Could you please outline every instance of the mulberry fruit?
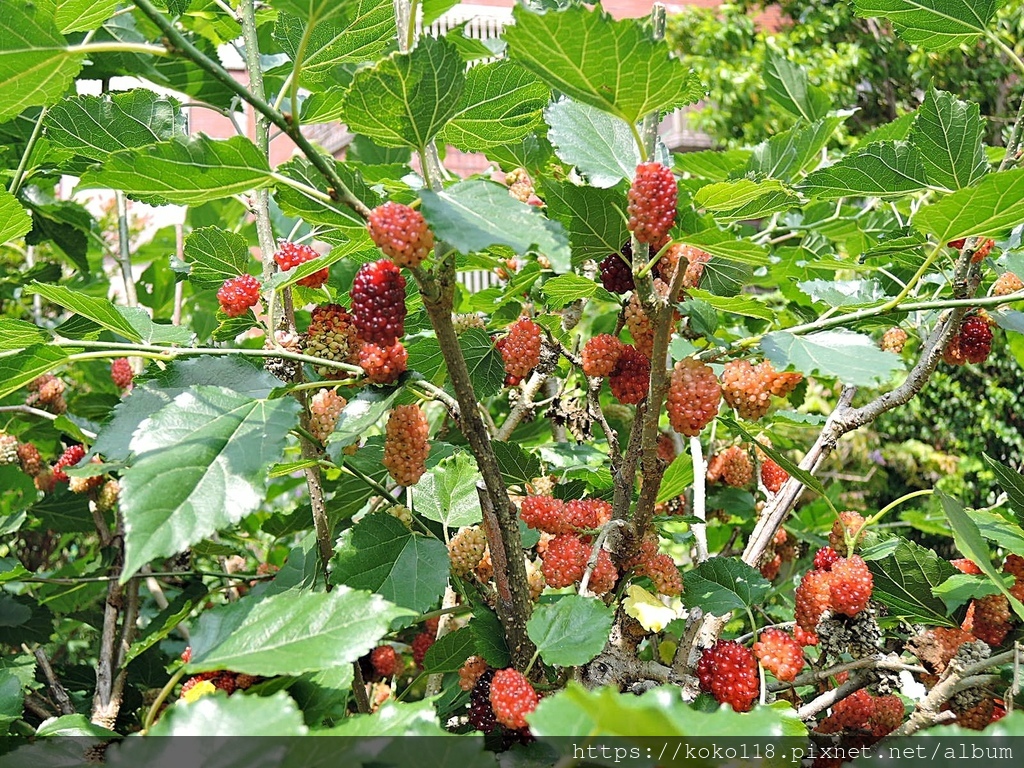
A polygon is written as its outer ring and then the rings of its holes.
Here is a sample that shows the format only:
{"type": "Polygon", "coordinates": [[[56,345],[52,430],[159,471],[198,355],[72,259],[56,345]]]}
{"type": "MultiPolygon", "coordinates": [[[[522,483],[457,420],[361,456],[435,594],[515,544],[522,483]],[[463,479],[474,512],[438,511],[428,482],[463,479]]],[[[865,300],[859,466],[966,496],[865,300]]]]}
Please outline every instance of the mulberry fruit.
{"type": "Polygon", "coordinates": [[[555,534],[569,533],[573,530],[566,516],[565,504],[561,500],[548,496],[527,496],[522,502],[520,512],[523,521],[528,527],[545,532],[555,534]]]}
{"type": "Polygon", "coordinates": [[[965,319],[959,329],[959,352],[968,362],[976,364],[983,363],[988,357],[991,351],[993,336],[991,328],[987,320],[981,316],[975,315],[965,319]]]}
{"type": "Polygon", "coordinates": [[[761,481],[767,490],[771,493],[778,493],[782,486],[789,478],[788,472],[771,459],[767,459],[762,462],[760,473],[761,481]]]}
{"type": "MultiPolygon", "coordinates": [[[[286,272],[302,264],[317,258],[319,254],[311,247],[307,245],[288,242],[281,242],[278,250],[274,255],[274,259],[280,270],[286,272]]],[[[310,288],[320,288],[325,284],[329,276],[329,269],[325,267],[297,281],[298,285],[310,288]]]]}
{"type": "Polygon", "coordinates": [[[426,460],[430,450],[428,441],[429,429],[425,414],[416,404],[396,406],[390,414],[386,427],[383,464],[397,484],[407,487],[415,485],[426,470],[426,460]]]}
{"type": "Polygon", "coordinates": [[[376,674],[383,678],[389,678],[395,675],[399,671],[400,667],[399,658],[397,653],[391,645],[384,645],[375,647],[370,655],[370,662],[376,674]]]}
{"type": "Polygon", "coordinates": [[[422,669],[426,653],[435,642],[436,638],[436,629],[433,631],[424,631],[419,633],[415,636],[410,644],[414,661],[417,666],[422,669]]]}
{"type": "Polygon", "coordinates": [[[28,387],[30,393],[26,399],[26,405],[43,408],[51,413],[60,414],[66,412],[67,406],[63,396],[66,388],[63,380],[50,374],[45,374],[31,381],[28,387]]]}
{"type": "Polygon", "coordinates": [[[522,378],[528,375],[540,362],[542,341],[541,336],[541,328],[535,323],[526,319],[520,319],[509,326],[508,332],[500,349],[507,373],[511,376],[522,378]]]}
{"type": "Polygon", "coordinates": [[[971,258],[972,263],[978,263],[985,259],[991,252],[996,242],[988,237],[979,241],[976,246],[971,258]]]}
{"type": "Polygon", "coordinates": [[[350,293],[354,325],[361,339],[386,347],[393,345],[404,333],[404,322],[406,315],[405,292],[405,280],[395,263],[388,259],[381,259],[375,262],[363,264],[356,274],[350,293]]]}
{"type": "Polygon", "coordinates": [[[363,343],[359,350],[359,364],[363,369],[369,381],[376,384],[391,384],[398,380],[399,376],[407,370],[408,354],[402,342],[397,341],[392,345],[385,347],[369,342],[363,343]]]}
{"type": "Polygon", "coordinates": [[[132,385],[134,374],[131,364],[127,358],[117,358],[111,362],[111,378],[116,387],[123,390],[127,389],[132,385]]]}
{"type": "Polygon", "coordinates": [[[831,571],[832,566],[840,559],[840,555],[830,546],[826,546],[817,551],[813,560],[813,569],[823,571],[831,571]]]}
{"type": "Polygon", "coordinates": [[[622,352],[610,377],[609,382],[612,393],[622,404],[633,405],[640,403],[647,396],[650,380],[650,360],[642,354],[632,345],[624,345],[622,352]]]}
{"type": "Polygon", "coordinates": [[[399,266],[411,268],[417,267],[429,254],[434,245],[434,237],[422,214],[408,206],[393,202],[389,202],[374,209],[368,217],[368,228],[371,238],[378,247],[399,266]]]}
{"type": "Polygon", "coordinates": [[[490,700],[491,683],[495,674],[494,670],[486,670],[478,679],[470,694],[468,721],[473,728],[484,733],[492,733],[498,725],[490,700]]]}
{"type": "Polygon", "coordinates": [[[832,575],[830,571],[811,570],[804,575],[796,590],[795,597],[795,619],[800,628],[809,633],[814,633],[823,613],[831,607],[831,583],[832,575]]]}
{"type": "Polygon", "coordinates": [[[1019,292],[1024,290],[1024,282],[1015,273],[1009,272],[1005,272],[997,278],[992,288],[992,294],[995,296],[1005,296],[1019,292]]]}
{"type": "Polygon", "coordinates": [[[465,577],[480,563],[487,547],[486,535],[483,529],[477,526],[463,528],[449,541],[448,548],[451,565],[451,572],[456,576],[465,577]]]}
{"type": "Polygon", "coordinates": [[[669,596],[679,596],[683,590],[683,582],[677,566],[669,554],[660,553],[652,556],[641,567],[642,574],[650,578],[657,592],[669,596]]]}
{"type": "Polygon", "coordinates": [[[14,465],[19,464],[19,443],[17,438],[4,432],[0,432],[0,466],[14,465]]]}
{"type": "Polygon", "coordinates": [[[591,592],[598,596],[604,595],[613,589],[618,579],[618,572],[607,550],[601,549],[598,553],[598,557],[590,578],[588,586],[591,592]]]}
{"type": "Polygon", "coordinates": [[[462,690],[467,691],[471,691],[475,688],[477,683],[488,669],[488,666],[485,660],[479,656],[474,655],[467,658],[458,672],[459,676],[459,685],[462,690]]]}
{"type": "Polygon", "coordinates": [[[582,368],[587,377],[609,377],[614,370],[624,347],[623,343],[616,337],[609,334],[600,334],[588,340],[581,351],[582,368]]]}
{"type": "Polygon", "coordinates": [[[667,398],[667,409],[671,426],[677,432],[686,436],[695,437],[714,419],[718,412],[721,400],[721,389],[711,368],[691,356],[676,363],[671,376],[667,398]]]}
{"type": "Polygon", "coordinates": [[[971,600],[962,628],[987,644],[994,647],[1002,644],[1012,628],[1009,603],[1005,595],[999,594],[971,600]]]}
{"type": "Polygon", "coordinates": [[[455,314],[452,319],[454,329],[457,335],[461,335],[471,329],[486,330],[486,322],[483,316],[478,313],[470,313],[466,314],[455,314]]]}
{"type": "Polygon", "coordinates": [[[562,534],[557,536],[548,543],[544,556],[542,570],[547,584],[553,588],[560,588],[569,586],[582,579],[590,552],[589,548],[583,540],[574,534],[562,534]]]}
{"type": "Polygon", "coordinates": [[[901,328],[895,327],[887,330],[883,335],[880,345],[882,350],[900,354],[903,350],[905,344],[908,338],[908,334],[901,328]]]}
{"type": "Polygon", "coordinates": [[[63,472],[64,468],[77,465],[85,456],[85,449],[80,445],[74,445],[67,448],[58,459],[53,466],[53,476],[55,481],[60,482],[69,482],[69,476],[63,472]]]}
{"type": "Polygon", "coordinates": [[[843,511],[834,522],[829,535],[829,543],[832,548],[841,554],[850,555],[864,533],[865,519],[858,513],[851,511],[843,511]],[[849,538],[849,551],[847,544],[849,538]]]}
{"type": "Polygon", "coordinates": [[[603,287],[611,293],[624,294],[634,289],[635,284],[630,261],[632,257],[632,249],[628,241],[623,247],[622,255],[614,253],[608,255],[599,263],[600,276],[603,287]]]}
{"type": "Polygon", "coordinates": [[[598,529],[609,521],[612,515],[612,506],[603,499],[593,499],[574,500],[566,503],[564,510],[564,518],[571,531],[598,529]]]}
{"type": "Polygon", "coordinates": [[[41,473],[44,467],[40,453],[34,444],[30,443],[22,443],[17,446],[17,457],[23,472],[31,477],[36,477],[41,473]]]}
{"type": "Polygon", "coordinates": [[[646,357],[651,357],[653,349],[654,335],[654,328],[649,316],[644,309],[637,293],[633,293],[625,309],[625,323],[633,338],[634,346],[646,357]]]}
{"type": "Polygon", "coordinates": [[[510,729],[520,729],[528,726],[525,717],[536,709],[539,699],[535,690],[523,674],[514,669],[497,670],[491,682],[489,698],[493,710],[498,722],[510,729]]]}
{"type": "Polygon", "coordinates": [[[332,389],[320,389],[311,399],[309,406],[310,410],[309,431],[314,437],[322,443],[326,443],[328,438],[333,432],[341,412],[347,402],[332,389]]]}
{"type": "Polygon", "coordinates": [[[775,628],[769,628],[761,632],[758,640],[753,647],[754,654],[763,667],[769,671],[780,681],[786,682],[793,681],[804,665],[803,647],[790,634],[775,628]]]}
{"type": "Polygon", "coordinates": [[[873,576],[861,556],[854,555],[849,558],[841,558],[833,564],[831,570],[830,591],[831,607],[837,612],[853,617],[865,609],[871,596],[873,587],[873,576]]]}
{"type": "Polygon", "coordinates": [[[721,455],[723,461],[721,478],[727,485],[737,488],[746,487],[751,481],[753,477],[753,466],[748,452],[740,446],[730,446],[721,455]]]}
{"type": "Polygon", "coordinates": [[[712,694],[719,703],[728,703],[736,712],[745,712],[751,709],[759,694],[759,679],[756,660],[750,650],[734,641],[718,640],[713,646],[703,652],[697,666],[697,674],[701,689],[712,694]]]}
{"type": "Polygon", "coordinates": [[[982,572],[979,566],[969,559],[965,558],[959,558],[950,561],[950,564],[962,573],[970,575],[980,575],[982,572]]]}
{"type": "MultiPolygon", "coordinates": [[[[358,357],[358,351],[360,346],[352,317],[344,307],[338,304],[328,304],[315,307],[312,311],[309,325],[302,344],[304,350],[311,356],[338,363],[356,364],[358,357]]],[[[334,379],[347,378],[350,374],[335,368],[323,366],[315,368],[318,375],[334,379]]]]}
{"type": "Polygon", "coordinates": [[[761,366],[755,367],[745,360],[734,360],[725,364],[722,377],[722,387],[723,397],[730,406],[736,409],[740,416],[746,420],[755,421],[763,417],[768,411],[771,405],[771,397],[770,382],[765,375],[765,370],[761,366]]]}
{"type": "Polygon", "coordinates": [[[111,511],[118,502],[120,493],[120,486],[117,480],[110,479],[103,484],[98,493],[96,499],[96,507],[98,512],[103,513],[111,511]]]}
{"type": "Polygon", "coordinates": [[[246,274],[226,280],[216,294],[221,308],[228,317],[237,317],[243,315],[259,302],[260,285],[259,281],[251,275],[246,274]]]}
{"type": "Polygon", "coordinates": [[[649,162],[638,165],[634,179],[629,191],[627,211],[629,218],[628,227],[639,242],[654,245],[660,245],[676,222],[677,188],[676,181],[670,169],[656,162],[649,162]]]}

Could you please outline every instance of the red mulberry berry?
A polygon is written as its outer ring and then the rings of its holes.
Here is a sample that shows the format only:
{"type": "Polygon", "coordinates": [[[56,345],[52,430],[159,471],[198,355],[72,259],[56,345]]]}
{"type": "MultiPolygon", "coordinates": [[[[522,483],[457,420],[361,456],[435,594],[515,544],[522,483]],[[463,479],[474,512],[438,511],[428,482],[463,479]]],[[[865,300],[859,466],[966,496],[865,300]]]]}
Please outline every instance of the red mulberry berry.
{"type": "Polygon", "coordinates": [[[111,368],[111,378],[113,382],[118,388],[123,390],[129,388],[132,384],[134,376],[134,372],[128,359],[126,358],[118,358],[112,361],[111,368]]]}
{"type": "Polygon", "coordinates": [[[635,285],[631,265],[629,261],[632,257],[632,250],[628,241],[623,247],[623,255],[613,253],[605,257],[599,264],[600,276],[603,287],[611,293],[624,294],[634,289],[635,285]]]}
{"type": "Polygon", "coordinates": [[[419,668],[422,668],[426,654],[430,647],[435,643],[436,637],[436,630],[434,631],[425,631],[418,634],[414,637],[411,646],[414,661],[419,668]]]}
{"type": "Polygon", "coordinates": [[[528,726],[525,717],[536,709],[539,699],[536,692],[524,675],[516,670],[510,668],[497,671],[491,681],[490,694],[491,705],[498,722],[510,729],[519,729],[528,726]]]}
{"type": "Polygon", "coordinates": [[[425,414],[416,404],[395,406],[389,417],[386,428],[383,463],[391,476],[398,484],[406,487],[415,485],[426,470],[426,460],[430,449],[428,441],[429,428],[425,414]]]}
{"type": "Polygon", "coordinates": [[[991,293],[995,296],[1004,296],[1016,293],[1024,290],[1024,282],[1015,273],[1009,272],[1005,272],[994,282],[991,293]]]}
{"type": "Polygon", "coordinates": [[[67,405],[64,399],[65,385],[63,380],[50,374],[45,374],[31,381],[28,386],[29,394],[26,400],[26,405],[42,408],[54,414],[63,414],[67,409],[67,405]]]}
{"type": "Polygon", "coordinates": [[[647,397],[650,380],[650,360],[642,354],[632,345],[625,345],[614,370],[608,379],[612,393],[622,404],[637,404],[647,397]]]}
{"type": "Polygon", "coordinates": [[[392,345],[404,334],[404,322],[406,315],[405,292],[405,280],[395,263],[388,259],[381,259],[375,262],[362,265],[355,276],[350,293],[353,319],[358,335],[364,340],[387,347],[392,345]]]}
{"type": "Polygon", "coordinates": [[[571,533],[572,528],[566,516],[565,504],[561,500],[548,496],[527,496],[522,502],[520,512],[523,522],[530,528],[554,534],[571,533]]]}
{"type": "Polygon", "coordinates": [[[309,431],[319,442],[326,443],[328,438],[333,432],[341,412],[346,404],[346,400],[340,396],[332,389],[321,389],[311,398],[309,406],[310,410],[309,431]]]}
{"type": "Polygon", "coordinates": [[[374,648],[370,655],[370,661],[374,670],[380,677],[387,678],[391,677],[396,674],[400,667],[398,654],[391,645],[383,645],[374,648]]]}
{"type": "Polygon", "coordinates": [[[721,400],[721,390],[716,377],[711,368],[691,356],[676,363],[671,376],[667,398],[667,409],[671,426],[677,432],[686,436],[695,437],[714,419],[718,412],[721,400]]]}
{"type": "Polygon", "coordinates": [[[520,319],[509,326],[508,333],[500,350],[505,366],[506,371],[509,375],[522,378],[528,375],[539,364],[542,344],[540,326],[528,319],[520,319]]]}
{"type": "Polygon", "coordinates": [[[224,313],[230,317],[237,317],[243,315],[259,302],[260,282],[254,277],[248,274],[226,280],[217,293],[217,298],[224,313]]]}
{"type": "Polygon", "coordinates": [[[958,250],[962,250],[966,243],[966,238],[960,238],[955,240],[949,241],[947,244],[948,247],[958,250]]]}
{"type": "Polygon", "coordinates": [[[482,559],[487,546],[486,534],[483,529],[477,526],[462,528],[448,543],[448,548],[451,565],[451,572],[456,575],[462,577],[466,576],[475,569],[482,559]]]}
{"type": "MultiPolygon", "coordinates": [[[[301,346],[309,355],[338,363],[357,364],[360,344],[352,317],[341,304],[326,304],[315,307],[311,313],[310,322],[301,346]]],[[[316,371],[319,375],[334,379],[347,378],[350,374],[331,367],[317,367],[316,371]]]]}
{"type": "Polygon", "coordinates": [[[385,347],[366,341],[359,349],[359,363],[370,382],[378,384],[393,384],[407,368],[408,355],[404,346],[400,341],[396,341],[393,345],[385,347]]]}
{"type": "Polygon", "coordinates": [[[725,364],[722,379],[722,394],[727,403],[737,411],[742,418],[752,421],[758,420],[767,413],[771,405],[771,395],[769,383],[763,373],[763,369],[759,370],[745,360],[734,360],[725,364]]]}
{"type": "Polygon", "coordinates": [[[624,347],[623,343],[616,337],[610,334],[600,334],[588,340],[581,353],[583,372],[589,377],[608,377],[613,372],[624,347]]]}
{"type": "Polygon", "coordinates": [[[988,357],[991,351],[993,336],[989,323],[983,317],[975,315],[965,319],[959,329],[959,351],[967,361],[976,364],[983,363],[988,357]]]}
{"type": "Polygon", "coordinates": [[[542,570],[547,584],[553,588],[560,588],[569,586],[582,579],[590,553],[590,549],[578,536],[571,534],[563,534],[555,537],[548,544],[544,556],[542,570]]]}
{"type": "Polygon", "coordinates": [[[712,694],[718,702],[729,704],[737,712],[749,712],[759,695],[759,679],[756,661],[752,652],[735,641],[718,640],[715,645],[703,652],[697,666],[697,673],[701,689],[712,694]]]}
{"type": "MultiPolygon", "coordinates": [[[[274,255],[274,259],[280,270],[286,272],[302,264],[317,258],[319,254],[311,247],[307,245],[288,242],[281,242],[278,250],[274,255]]],[[[329,277],[329,269],[325,267],[297,281],[298,285],[310,288],[321,288],[329,277]]]]}
{"type": "Polygon", "coordinates": [[[836,733],[843,730],[854,731],[859,731],[867,729],[871,717],[875,709],[871,695],[865,689],[859,689],[849,696],[839,701],[833,706],[831,714],[821,722],[816,730],[822,733],[836,733]]]}
{"type": "Polygon", "coordinates": [[[831,592],[830,588],[832,576],[830,571],[811,570],[804,575],[796,590],[795,597],[795,619],[800,628],[809,633],[814,633],[822,614],[831,607],[831,592]]]}
{"type": "Polygon", "coordinates": [[[763,667],[768,670],[779,680],[784,682],[793,681],[804,665],[803,647],[789,634],[776,628],[770,628],[761,632],[758,640],[753,647],[754,654],[763,667]]]}
{"type": "Polygon", "coordinates": [[[80,445],[74,445],[67,448],[58,459],[53,466],[53,471],[54,479],[58,482],[68,482],[70,477],[62,471],[67,467],[72,467],[78,464],[85,456],[85,449],[80,445]]]}
{"type": "Polygon", "coordinates": [[[840,555],[829,545],[818,550],[815,555],[813,562],[813,566],[815,570],[826,571],[831,571],[832,566],[840,559],[840,555]]]}
{"type": "Polygon", "coordinates": [[[1012,628],[1011,622],[1012,618],[1008,600],[1004,595],[998,594],[972,600],[969,606],[967,615],[961,628],[993,647],[1002,644],[1012,628]]]}
{"type": "Polygon", "coordinates": [[[717,457],[721,459],[721,479],[729,486],[739,488],[747,486],[753,478],[753,465],[747,451],[740,446],[730,446],[717,457]]]}
{"type": "Polygon", "coordinates": [[[575,500],[568,502],[565,506],[565,519],[571,530],[590,530],[599,528],[611,519],[612,508],[609,503],[601,499],[591,499],[575,500]]]}
{"type": "Polygon", "coordinates": [[[987,238],[980,241],[977,245],[971,257],[972,263],[978,263],[985,259],[991,252],[995,245],[995,241],[989,238],[987,238]]]}
{"type": "Polygon", "coordinates": [[[637,167],[635,177],[628,193],[628,203],[627,210],[629,217],[628,227],[640,243],[658,244],[666,238],[676,221],[677,189],[676,181],[670,169],[656,162],[642,163],[637,167]]]}
{"type": "Polygon", "coordinates": [[[864,560],[859,555],[854,555],[849,558],[841,558],[832,565],[830,586],[831,606],[836,612],[852,617],[865,609],[872,594],[873,578],[864,560]]]}
{"type": "Polygon", "coordinates": [[[767,459],[761,463],[761,480],[766,489],[771,493],[778,493],[782,486],[789,478],[788,472],[771,459],[767,459]]]}
{"type": "Polygon", "coordinates": [[[399,266],[411,268],[416,267],[427,257],[434,244],[434,237],[422,214],[408,206],[393,202],[388,202],[374,209],[368,217],[368,227],[371,238],[378,247],[399,266]]]}
{"type": "Polygon", "coordinates": [[[606,594],[614,588],[619,576],[618,572],[607,550],[600,549],[595,567],[591,574],[588,586],[590,591],[599,596],[606,594]]]}
{"type": "Polygon", "coordinates": [[[690,246],[683,246],[682,254],[687,260],[687,264],[683,278],[682,287],[685,289],[695,288],[699,286],[702,277],[705,269],[705,265],[711,260],[712,255],[700,249],[690,246]]]}
{"type": "Polygon", "coordinates": [[[950,560],[950,564],[962,573],[970,575],[980,575],[982,572],[979,566],[969,559],[965,558],[950,560]]]}
{"type": "Polygon", "coordinates": [[[794,639],[802,646],[816,646],[818,643],[817,635],[813,632],[808,632],[798,625],[793,628],[794,639]]]}

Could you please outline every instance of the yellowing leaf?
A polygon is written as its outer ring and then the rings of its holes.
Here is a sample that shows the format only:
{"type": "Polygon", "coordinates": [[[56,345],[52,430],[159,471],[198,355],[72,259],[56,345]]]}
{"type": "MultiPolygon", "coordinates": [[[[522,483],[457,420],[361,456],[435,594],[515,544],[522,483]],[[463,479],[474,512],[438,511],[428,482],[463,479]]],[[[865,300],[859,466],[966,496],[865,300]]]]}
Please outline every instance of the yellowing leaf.
{"type": "Polygon", "coordinates": [[[630,585],[627,589],[627,596],[623,602],[623,607],[627,615],[637,620],[647,631],[659,632],[677,617],[676,610],[665,605],[656,597],[642,587],[635,585],[630,585]]]}
{"type": "Polygon", "coordinates": [[[217,690],[214,684],[207,680],[198,683],[182,694],[182,699],[188,703],[192,703],[204,696],[214,693],[217,690]]]}

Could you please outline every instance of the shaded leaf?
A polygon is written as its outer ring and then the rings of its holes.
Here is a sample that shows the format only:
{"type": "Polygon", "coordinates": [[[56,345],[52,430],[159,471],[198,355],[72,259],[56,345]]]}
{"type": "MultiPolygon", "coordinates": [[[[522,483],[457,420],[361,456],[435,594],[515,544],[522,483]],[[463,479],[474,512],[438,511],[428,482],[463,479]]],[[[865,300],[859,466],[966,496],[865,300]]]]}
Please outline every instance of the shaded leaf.
{"type": "Polygon", "coordinates": [[[412,532],[394,517],[385,513],[376,513],[368,516],[342,534],[333,563],[331,578],[334,583],[371,591],[396,604],[422,613],[435,604],[445,590],[449,570],[448,553],[444,544],[436,539],[412,532]]]}
{"type": "Polygon", "coordinates": [[[971,43],[984,34],[1002,0],[855,0],[854,7],[857,14],[866,17],[883,17],[889,19],[902,38],[912,45],[917,45],[931,51],[940,52],[971,43]]]}
{"type": "Polygon", "coordinates": [[[983,456],[986,463],[994,473],[1000,485],[1007,494],[1010,506],[1016,515],[1018,522],[1024,525],[1024,476],[985,454],[983,456]]]}
{"type": "Polygon", "coordinates": [[[911,622],[923,622],[945,626],[953,626],[954,622],[947,618],[947,610],[942,600],[933,594],[933,590],[958,571],[934,552],[908,540],[899,539],[897,546],[884,557],[873,559],[865,557],[873,577],[873,595],[887,607],[890,615],[904,618],[911,622]]]}
{"type": "Polygon", "coordinates": [[[469,627],[465,626],[441,637],[428,649],[424,658],[424,671],[432,674],[437,673],[448,673],[458,671],[462,666],[466,659],[475,654],[475,639],[472,631],[469,627]]]}

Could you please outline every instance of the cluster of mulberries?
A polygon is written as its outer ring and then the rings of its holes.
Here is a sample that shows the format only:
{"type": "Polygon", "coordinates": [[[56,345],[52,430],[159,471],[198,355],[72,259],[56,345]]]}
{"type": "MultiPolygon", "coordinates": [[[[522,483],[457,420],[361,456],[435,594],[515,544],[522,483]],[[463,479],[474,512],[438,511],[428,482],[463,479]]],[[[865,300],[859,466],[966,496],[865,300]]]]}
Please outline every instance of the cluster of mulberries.
{"type": "Polygon", "coordinates": [[[264,679],[253,675],[225,671],[213,671],[200,673],[187,679],[181,686],[179,697],[187,701],[193,701],[205,695],[221,690],[230,696],[237,691],[243,691],[248,689],[264,679]]]}
{"type": "Polygon", "coordinates": [[[223,312],[229,317],[236,317],[246,314],[250,308],[258,303],[260,295],[261,284],[254,276],[246,274],[236,277],[227,279],[217,293],[217,298],[223,312]]]}
{"type": "Polygon", "coordinates": [[[815,729],[818,733],[829,734],[845,733],[854,738],[860,746],[866,746],[879,740],[896,729],[903,722],[904,708],[902,701],[895,695],[874,696],[864,689],[859,689],[834,705],[830,714],[821,721],[815,729]]]}
{"type": "Polygon", "coordinates": [[[654,326],[649,316],[643,307],[638,294],[633,292],[625,309],[625,323],[630,332],[637,350],[648,358],[652,357],[654,337],[654,326]]]}
{"type": "Polygon", "coordinates": [[[383,463],[392,478],[400,485],[408,487],[416,484],[426,470],[426,461],[430,448],[428,440],[429,428],[426,416],[417,404],[395,406],[391,413],[386,426],[383,463]]]}
{"type": "Polygon", "coordinates": [[[682,594],[683,588],[682,578],[678,568],[671,556],[658,551],[658,538],[653,535],[647,535],[641,541],[636,555],[624,564],[625,568],[634,572],[637,576],[649,578],[658,593],[670,596],[677,596],[682,594]]]}
{"type": "Polygon", "coordinates": [[[769,411],[772,396],[785,397],[795,388],[802,378],[801,373],[777,373],[769,361],[764,361],[755,366],[745,360],[733,360],[725,364],[722,379],[722,387],[723,397],[730,406],[736,409],[740,416],[745,419],[755,421],[763,417],[769,411]]]}
{"type": "Polygon", "coordinates": [[[990,320],[986,314],[981,312],[971,315],[964,319],[959,328],[949,339],[943,351],[943,358],[946,363],[952,365],[963,365],[967,363],[979,364],[985,362],[991,352],[993,337],[990,320]]]}
{"type": "Polygon", "coordinates": [[[542,571],[547,585],[556,589],[570,586],[583,578],[592,548],[578,535],[567,533],[557,535],[548,542],[543,558],[542,571]]]}

